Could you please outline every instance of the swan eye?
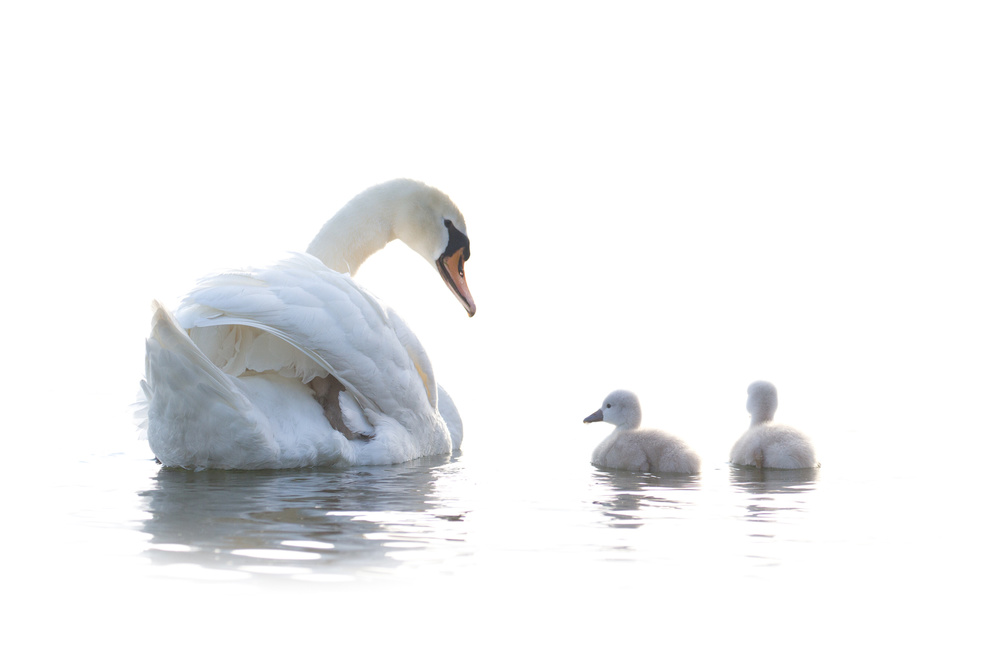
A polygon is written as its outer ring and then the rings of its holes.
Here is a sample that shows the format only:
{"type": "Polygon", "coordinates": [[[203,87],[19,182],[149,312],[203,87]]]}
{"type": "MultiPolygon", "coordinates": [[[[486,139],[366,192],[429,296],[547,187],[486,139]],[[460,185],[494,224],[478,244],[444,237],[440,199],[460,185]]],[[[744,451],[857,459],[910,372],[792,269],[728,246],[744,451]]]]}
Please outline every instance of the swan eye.
{"type": "Polygon", "coordinates": [[[462,260],[469,260],[471,253],[470,254],[469,240],[466,234],[456,228],[452,220],[444,218],[443,222],[448,232],[448,244],[442,256],[451,256],[460,249],[462,250],[462,260]]]}
{"type": "Polygon", "coordinates": [[[606,408],[611,408],[611,404],[609,403],[607,403],[606,408]]]}

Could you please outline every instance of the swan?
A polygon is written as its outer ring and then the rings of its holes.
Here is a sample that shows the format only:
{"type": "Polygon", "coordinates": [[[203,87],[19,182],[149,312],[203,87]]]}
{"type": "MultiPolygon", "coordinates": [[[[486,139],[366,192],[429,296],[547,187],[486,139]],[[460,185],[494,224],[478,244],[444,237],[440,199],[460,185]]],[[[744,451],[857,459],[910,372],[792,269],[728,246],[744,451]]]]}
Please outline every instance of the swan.
{"type": "Polygon", "coordinates": [[[748,396],[746,407],[751,416],[751,425],[733,446],[730,456],[730,463],[737,465],[761,468],[796,469],[815,468],[817,464],[814,448],[805,435],[792,427],[772,423],[777,407],[777,389],[772,383],[765,381],[757,381],[750,384],[747,391],[748,396]]]}
{"type": "Polygon", "coordinates": [[[591,463],[596,466],[640,472],[671,473],[698,473],[700,469],[700,457],[683,442],[675,437],[658,430],[640,429],[641,415],[640,403],[636,394],[626,390],[617,390],[607,396],[601,408],[584,419],[584,424],[603,421],[616,426],[615,430],[594,449],[591,463]]]}
{"type": "Polygon", "coordinates": [[[414,180],[400,179],[376,185],[357,195],[324,225],[304,253],[293,253],[269,266],[217,274],[202,279],[172,314],[155,301],[138,413],[150,447],[158,460],[167,467],[251,469],[390,464],[459,449],[464,430],[453,400],[436,381],[427,352],[401,318],[355,282],[352,277],[367,257],[398,238],[432,264],[471,317],[477,310],[466,281],[464,264],[471,254],[463,215],[443,192],[414,180]]]}

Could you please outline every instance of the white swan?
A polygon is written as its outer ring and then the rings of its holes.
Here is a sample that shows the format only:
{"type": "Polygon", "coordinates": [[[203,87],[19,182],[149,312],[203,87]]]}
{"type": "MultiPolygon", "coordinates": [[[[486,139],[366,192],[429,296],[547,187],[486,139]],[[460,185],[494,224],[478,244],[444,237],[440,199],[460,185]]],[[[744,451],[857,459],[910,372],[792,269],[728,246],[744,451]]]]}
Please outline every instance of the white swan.
{"type": "Polygon", "coordinates": [[[750,384],[748,388],[747,409],[751,416],[751,425],[734,445],[731,451],[730,460],[731,464],[761,468],[798,469],[816,467],[817,463],[814,448],[805,435],[792,427],[771,423],[777,408],[777,389],[771,382],[757,381],[750,384]]]}
{"type": "Polygon", "coordinates": [[[421,183],[403,179],[374,186],[355,197],[320,230],[305,254],[295,254],[269,267],[219,274],[203,279],[182,303],[174,317],[156,302],[140,406],[150,448],[163,465],[197,469],[210,468],[262,469],[330,465],[392,464],[427,455],[447,453],[461,445],[462,424],[453,402],[435,380],[430,360],[414,334],[392,310],[385,307],[350,278],[366,258],[397,237],[433,264],[471,317],[476,309],[465,279],[464,264],[470,253],[464,217],[445,194],[421,183]]]}
{"type": "Polygon", "coordinates": [[[603,421],[616,426],[615,430],[594,449],[591,462],[596,466],[641,472],[676,473],[698,473],[700,469],[700,457],[679,439],[658,430],[640,429],[641,411],[637,395],[627,390],[617,390],[607,396],[601,408],[584,419],[584,423],[603,421]]]}

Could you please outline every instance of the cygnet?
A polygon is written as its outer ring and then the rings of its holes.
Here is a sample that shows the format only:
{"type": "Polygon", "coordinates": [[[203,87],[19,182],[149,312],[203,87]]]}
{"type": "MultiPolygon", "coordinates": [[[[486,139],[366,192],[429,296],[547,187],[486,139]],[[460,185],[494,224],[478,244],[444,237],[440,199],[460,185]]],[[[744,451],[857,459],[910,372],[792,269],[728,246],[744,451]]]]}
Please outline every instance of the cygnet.
{"type": "Polygon", "coordinates": [[[772,423],[777,407],[777,389],[772,383],[765,381],[756,381],[748,386],[747,409],[751,416],[751,424],[747,431],[740,437],[731,450],[730,461],[733,465],[752,466],[760,468],[799,469],[817,467],[816,455],[813,447],[806,436],[797,430],[788,426],[772,423]]]}
{"type": "Polygon", "coordinates": [[[601,408],[584,419],[584,423],[604,421],[616,426],[615,430],[594,449],[591,461],[595,466],[640,472],[669,473],[698,473],[700,469],[700,457],[679,439],[658,430],[640,429],[641,411],[637,394],[626,390],[617,390],[608,395],[601,408]]]}

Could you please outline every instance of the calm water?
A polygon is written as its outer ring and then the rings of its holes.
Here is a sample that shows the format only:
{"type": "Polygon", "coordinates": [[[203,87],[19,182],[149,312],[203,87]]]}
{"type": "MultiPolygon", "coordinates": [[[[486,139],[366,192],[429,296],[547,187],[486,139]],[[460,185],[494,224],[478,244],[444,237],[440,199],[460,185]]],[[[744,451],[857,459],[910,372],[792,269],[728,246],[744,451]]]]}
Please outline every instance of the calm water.
{"type": "Polygon", "coordinates": [[[530,465],[471,445],[461,455],[387,467],[263,472],[194,472],[160,469],[138,443],[123,453],[94,456],[46,470],[21,470],[8,488],[14,507],[7,555],[17,554],[7,573],[17,580],[17,601],[29,620],[23,635],[41,651],[100,650],[124,663],[139,656],[166,664],[186,658],[176,645],[149,652],[148,639],[181,636],[207,660],[220,650],[283,653],[281,638],[299,636],[312,650],[405,660],[415,652],[461,663],[479,656],[517,657],[527,650],[584,661],[669,656],[709,662],[724,657],[756,662],[939,655],[947,659],[983,657],[986,634],[996,620],[990,601],[996,592],[993,494],[985,490],[993,469],[964,472],[936,470],[933,465],[869,455],[882,441],[855,434],[824,444],[823,467],[816,471],[762,472],[734,470],[723,462],[709,461],[701,475],[672,477],[602,471],[588,465],[589,440],[551,448],[530,465]],[[263,645],[248,641],[260,632],[270,639],[263,645]],[[54,630],[65,640],[46,641],[54,630]]]}

